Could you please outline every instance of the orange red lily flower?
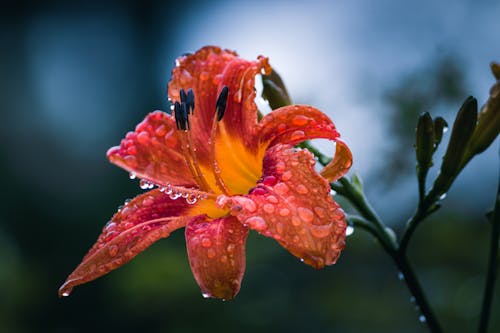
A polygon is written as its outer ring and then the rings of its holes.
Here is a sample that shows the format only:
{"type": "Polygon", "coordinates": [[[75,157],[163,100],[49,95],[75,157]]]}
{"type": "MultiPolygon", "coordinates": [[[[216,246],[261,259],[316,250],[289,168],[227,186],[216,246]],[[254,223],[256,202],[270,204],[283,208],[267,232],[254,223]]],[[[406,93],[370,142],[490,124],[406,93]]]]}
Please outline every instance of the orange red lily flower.
{"type": "Polygon", "coordinates": [[[341,140],[332,121],[324,114],[311,106],[301,105],[286,106],[275,110],[258,121],[254,86],[256,74],[269,74],[272,70],[266,57],[259,57],[255,62],[239,58],[235,52],[209,46],[198,50],[195,54],[178,57],[168,89],[168,95],[173,102],[171,114],[159,111],[153,112],[121,141],[120,145],[110,149],[107,154],[110,161],[140,178],[143,189],[157,187],[137,196],[122,207],[105,226],[97,241],[59,290],[60,295],[68,296],[73,287],[95,279],[123,265],[158,240],[169,236],[174,230],[184,227],[188,255],[193,274],[205,296],[230,299],[238,293],[245,269],[245,242],[250,229],[274,239],[292,254],[314,268],[321,268],[335,263],[344,247],[346,222],[343,211],[331,197],[329,182],[334,181],[346,173],[352,164],[351,152],[341,140]],[[312,138],[325,138],[336,142],[335,158],[319,173],[315,171],[316,160],[308,150],[296,149],[294,145],[312,138]]]}

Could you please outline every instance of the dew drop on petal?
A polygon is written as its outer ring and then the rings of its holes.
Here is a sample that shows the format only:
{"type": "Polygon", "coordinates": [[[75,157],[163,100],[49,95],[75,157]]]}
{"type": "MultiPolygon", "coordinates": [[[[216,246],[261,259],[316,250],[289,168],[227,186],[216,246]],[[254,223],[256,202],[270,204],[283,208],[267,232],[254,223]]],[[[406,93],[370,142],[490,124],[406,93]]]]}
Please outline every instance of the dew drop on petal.
{"type": "Polygon", "coordinates": [[[290,210],[287,208],[281,208],[279,211],[279,215],[284,217],[289,215],[290,214],[290,210]]]}
{"type": "Polygon", "coordinates": [[[212,259],[216,257],[216,251],[213,249],[211,248],[207,250],[207,257],[210,259],[212,259]]]}
{"type": "Polygon", "coordinates": [[[332,230],[332,224],[329,224],[325,225],[311,225],[309,230],[312,235],[317,238],[322,238],[326,237],[330,235],[332,230]]]}
{"type": "Polygon", "coordinates": [[[113,257],[117,255],[118,251],[118,246],[116,245],[112,245],[108,248],[108,252],[111,257],[113,257]]]}
{"type": "Polygon", "coordinates": [[[204,238],[201,240],[201,244],[202,246],[207,248],[211,246],[212,244],[212,243],[209,238],[204,238]]]}
{"type": "Polygon", "coordinates": [[[305,116],[301,115],[297,115],[292,119],[292,123],[297,126],[301,126],[305,125],[309,122],[309,118],[305,116]]]}
{"type": "Polygon", "coordinates": [[[294,225],[296,227],[300,226],[302,223],[300,219],[295,216],[292,216],[291,221],[292,225],[294,225]]]}
{"type": "Polygon", "coordinates": [[[192,204],[191,205],[196,203],[197,201],[197,197],[194,195],[190,194],[186,199],[186,201],[188,204],[192,204]]]}
{"type": "Polygon", "coordinates": [[[447,193],[443,193],[439,198],[439,200],[443,200],[447,197],[447,193]]]}
{"type": "Polygon", "coordinates": [[[271,203],[277,203],[279,202],[277,198],[275,196],[271,195],[270,195],[266,197],[266,200],[271,203]]]}
{"type": "Polygon", "coordinates": [[[263,206],[263,210],[267,213],[271,214],[273,213],[275,209],[274,205],[270,204],[266,204],[263,206]]]}
{"type": "Polygon", "coordinates": [[[398,279],[402,281],[404,280],[404,276],[402,272],[398,272],[398,279]]]}
{"type": "Polygon", "coordinates": [[[290,138],[292,141],[304,139],[305,135],[304,131],[298,130],[291,134],[290,138]]]}
{"type": "Polygon", "coordinates": [[[309,191],[306,186],[302,185],[304,184],[300,184],[296,186],[295,190],[300,194],[307,194],[309,191]]]}
{"type": "Polygon", "coordinates": [[[299,207],[298,209],[297,207],[297,212],[300,218],[305,222],[312,222],[314,218],[314,214],[310,209],[303,207],[299,207]]]}
{"type": "Polygon", "coordinates": [[[424,315],[420,315],[419,318],[419,322],[424,323],[426,322],[426,317],[424,315]]]}
{"type": "Polygon", "coordinates": [[[141,179],[139,185],[140,188],[144,190],[149,188],[149,182],[147,180],[143,179],[141,179]]]}
{"type": "Polygon", "coordinates": [[[262,217],[258,216],[254,216],[245,220],[245,224],[249,225],[251,227],[257,231],[262,231],[266,229],[267,229],[267,224],[265,220],[262,217]]]}
{"type": "Polygon", "coordinates": [[[257,208],[257,207],[254,201],[253,200],[248,198],[242,197],[237,200],[237,203],[241,205],[244,209],[251,213],[255,212],[257,208]]]}
{"type": "Polygon", "coordinates": [[[334,190],[332,188],[330,191],[330,195],[333,196],[334,196],[338,193],[334,190]]]}
{"type": "Polygon", "coordinates": [[[130,172],[129,177],[132,181],[134,179],[137,177],[135,173],[134,172],[130,172]]]}
{"type": "Polygon", "coordinates": [[[68,292],[63,292],[61,295],[64,297],[67,297],[71,294],[68,292]]]}
{"type": "Polygon", "coordinates": [[[292,177],[292,173],[291,171],[287,171],[283,173],[281,177],[281,178],[283,181],[287,181],[291,179],[292,177]]]}
{"type": "Polygon", "coordinates": [[[346,236],[351,236],[354,232],[354,227],[349,225],[346,228],[345,232],[346,236]]]}
{"type": "Polygon", "coordinates": [[[210,295],[207,293],[202,293],[203,298],[210,298],[210,295]]]}

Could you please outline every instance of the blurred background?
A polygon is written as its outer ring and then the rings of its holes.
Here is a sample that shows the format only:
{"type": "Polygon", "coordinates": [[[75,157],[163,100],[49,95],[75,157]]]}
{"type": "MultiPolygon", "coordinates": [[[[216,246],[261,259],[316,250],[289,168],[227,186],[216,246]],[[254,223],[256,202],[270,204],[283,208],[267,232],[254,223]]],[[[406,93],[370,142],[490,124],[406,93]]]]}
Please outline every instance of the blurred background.
{"type": "MultiPolygon", "coordinates": [[[[330,115],[355,155],[353,170],[363,178],[368,197],[384,220],[399,233],[414,209],[417,192],[412,144],[417,115],[424,111],[445,117],[450,125],[463,100],[471,94],[483,104],[494,81],[488,66],[492,60],[500,61],[500,1],[338,1],[197,1],[161,2],[156,1],[97,1],[78,4],[64,1],[26,2],[3,2],[0,8],[0,252],[0,332],[330,332],[427,332],[394,265],[372,238],[361,230],[354,230],[337,265],[318,271],[305,266],[271,240],[252,233],[247,244],[247,269],[240,294],[231,302],[203,299],[189,269],[182,230],[155,244],[129,264],[96,281],[76,288],[70,298],[58,299],[56,291],[96,239],[102,227],[124,200],[140,193],[137,181],[128,180],[128,174],[107,162],[104,154],[152,110],[168,108],[166,88],[176,56],[211,43],[235,50],[242,56],[254,60],[260,53],[270,57],[271,64],[281,74],[295,103],[312,104],[330,115]]],[[[498,139],[491,148],[469,164],[445,200],[442,209],[419,227],[410,246],[410,257],[439,319],[447,332],[475,332],[484,283],[489,234],[485,213],[492,208],[498,179],[498,139]]],[[[500,331],[500,293],[497,287],[492,310],[491,332],[500,331]]],[[[333,153],[332,145],[317,143],[325,152],[333,153]]],[[[439,166],[443,148],[434,161],[439,166]]]]}

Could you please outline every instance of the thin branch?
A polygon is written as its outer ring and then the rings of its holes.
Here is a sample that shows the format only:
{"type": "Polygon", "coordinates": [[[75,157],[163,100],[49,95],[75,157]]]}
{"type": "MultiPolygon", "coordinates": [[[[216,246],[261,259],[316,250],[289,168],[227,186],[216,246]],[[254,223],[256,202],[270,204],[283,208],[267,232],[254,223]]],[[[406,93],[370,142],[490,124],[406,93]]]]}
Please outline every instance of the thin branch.
{"type": "Polygon", "coordinates": [[[489,254],[488,268],[487,272],[482,306],[480,319],[478,332],[483,333],[487,332],[494,290],[498,269],[498,254],[500,231],[500,180],[497,193],[494,211],[492,212],[491,219],[492,226],[491,235],[489,254]]]}

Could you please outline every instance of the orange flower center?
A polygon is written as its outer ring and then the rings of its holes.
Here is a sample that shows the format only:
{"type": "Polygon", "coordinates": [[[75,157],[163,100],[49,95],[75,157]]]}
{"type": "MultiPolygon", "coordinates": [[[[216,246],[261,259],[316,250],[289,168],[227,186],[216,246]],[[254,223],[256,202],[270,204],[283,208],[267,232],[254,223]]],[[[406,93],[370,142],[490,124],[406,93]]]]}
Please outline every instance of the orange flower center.
{"type": "Polygon", "coordinates": [[[245,145],[240,138],[230,135],[226,128],[226,124],[220,121],[224,115],[228,91],[227,87],[223,87],[217,101],[209,142],[210,146],[210,154],[209,163],[199,163],[191,136],[189,118],[193,114],[194,102],[194,97],[191,89],[186,93],[181,89],[181,103],[175,102],[174,109],[176,122],[185,160],[200,189],[208,198],[194,206],[189,212],[194,215],[205,214],[213,218],[227,215],[229,210],[216,208],[215,199],[220,194],[229,195],[247,194],[251,188],[255,186],[262,174],[262,162],[265,149],[259,149],[257,153],[250,151],[245,145]]]}

